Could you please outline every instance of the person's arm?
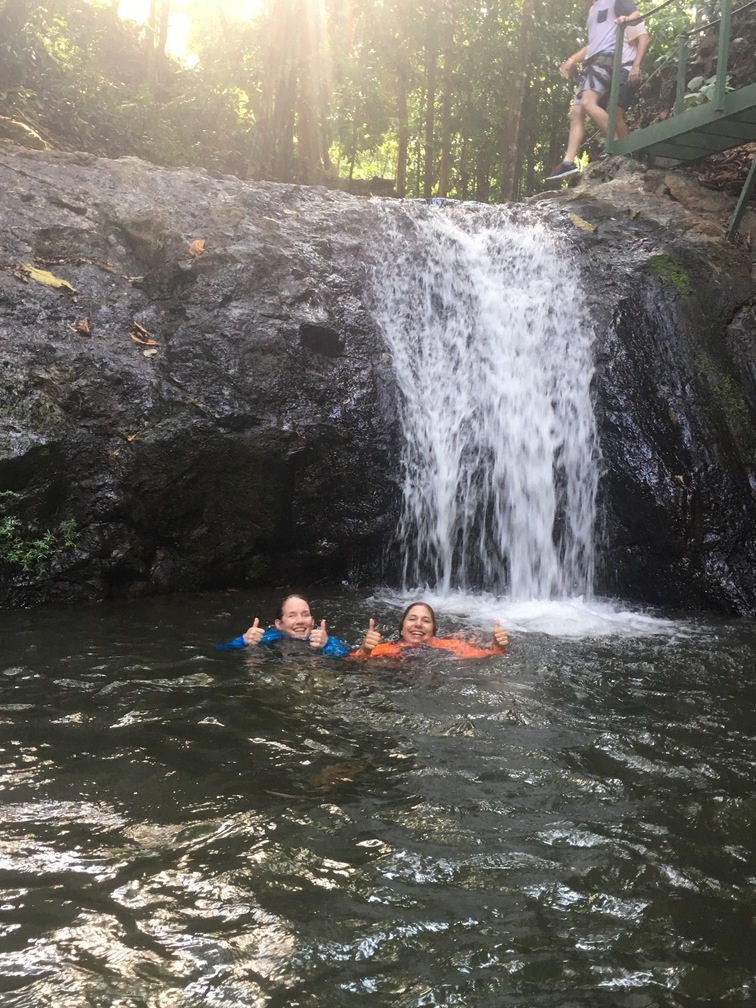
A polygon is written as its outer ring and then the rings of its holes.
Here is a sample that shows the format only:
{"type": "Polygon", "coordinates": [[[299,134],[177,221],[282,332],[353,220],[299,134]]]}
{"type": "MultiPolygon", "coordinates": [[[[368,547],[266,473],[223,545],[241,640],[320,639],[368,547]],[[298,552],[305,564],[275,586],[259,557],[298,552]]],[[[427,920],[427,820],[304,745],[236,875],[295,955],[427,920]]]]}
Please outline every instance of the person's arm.
{"type": "Polygon", "coordinates": [[[560,68],[560,73],[564,78],[569,79],[573,71],[584,59],[587,49],[586,45],[564,61],[560,68]]]}
{"type": "Polygon", "coordinates": [[[244,635],[240,635],[240,636],[228,642],[216,645],[216,650],[228,650],[247,647],[244,637],[244,635]]]}
{"type": "Polygon", "coordinates": [[[640,22],[644,16],[636,9],[635,0],[615,0],[614,6],[615,18],[615,24],[624,24],[630,21],[635,21],[640,22]]]}
{"type": "Polygon", "coordinates": [[[628,78],[628,85],[631,87],[637,87],[640,82],[640,71],[641,65],[650,44],[650,38],[645,28],[645,26],[642,21],[636,28],[642,29],[635,37],[629,40],[635,49],[635,55],[632,66],[629,71],[628,78]]]}
{"type": "Polygon", "coordinates": [[[328,636],[324,645],[320,652],[324,655],[333,658],[344,658],[350,653],[350,649],[345,642],[336,637],[328,636]]]}
{"type": "Polygon", "coordinates": [[[259,619],[255,618],[253,625],[245,633],[226,643],[216,646],[216,649],[225,650],[247,647],[254,647],[261,642],[267,643],[268,641],[277,639],[278,635],[278,631],[264,631],[259,625],[259,619]]]}
{"type": "Polygon", "coordinates": [[[392,642],[391,641],[378,643],[371,651],[365,651],[360,647],[352,651],[348,656],[349,660],[368,660],[372,658],[397,659],[401,659],[403,653],[404,645],[400,642],[392,642]]]}
{"type": "Polygon", "coordinates": [[[308,640],[309,646],[327,656],[337,658],[345,657],[349,652],[349,648],[344,642],[337,638],[327,635],[326,620],[324,619],[313,629],[308,640]]]}

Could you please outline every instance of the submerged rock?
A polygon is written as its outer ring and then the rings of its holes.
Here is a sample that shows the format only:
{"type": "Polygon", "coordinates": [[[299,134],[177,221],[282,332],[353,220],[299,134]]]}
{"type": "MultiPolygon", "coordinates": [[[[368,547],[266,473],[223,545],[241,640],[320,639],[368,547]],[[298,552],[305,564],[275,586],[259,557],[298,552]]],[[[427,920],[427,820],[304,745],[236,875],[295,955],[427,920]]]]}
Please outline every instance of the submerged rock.
{"type": "MultiPolygon", "coordinates": [[[[19,605],[260,583],[284,585],[339,578],[373,583],[393,567],[389,547],[398,517],[399,435],[392,362],[371,314],[370,258],[382,202],[322,189],[245,181],[187,170],[158,168],[139,161],[25,150],[0,141],[0,177],[4,193],[0,318],[3,394],[0,415],[0,604],[19,605]]],[[[539,214],[564,234],[565,249],[584,263],[597,340],[596,398],[605,473],[601,488],[603,563],[597,590],[640,600],[750,612],[756,608],[754,520],[754,295],[749,256],[723,242],[726,219],[719,210],[689,209],[649,172],[604,167],[577,189],[545,194],[522,212],[539,214]],[[576,216],[594,229],[574,227],[576,216]]]]}

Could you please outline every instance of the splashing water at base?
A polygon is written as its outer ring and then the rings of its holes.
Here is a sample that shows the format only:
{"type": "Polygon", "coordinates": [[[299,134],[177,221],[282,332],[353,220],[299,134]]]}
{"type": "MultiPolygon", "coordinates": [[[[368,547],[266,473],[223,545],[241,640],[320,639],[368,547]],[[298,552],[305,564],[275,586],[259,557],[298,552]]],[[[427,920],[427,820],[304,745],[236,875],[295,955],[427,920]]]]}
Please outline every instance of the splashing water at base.
{"type": "MultiPolygon", "coordinates": [[[[537,634],[563,639],[664,637],[677,639],[693,635],[695,631],[691,621],[629,607],[615,600],[593,598],[588,600],[578,596],[560,599],[514,600],[484,593],[454,590],[446,593],[424,590],[421,599],[432,607],[443,624],[443,633],[450,626],[454,629],[472,629],[481,633],[481,639],[487,638],[494,620],[499,620],[510,633],[537,634]]],[[[375,593],[370,600],[383,611],[384,626],[391,626],[397,619],[386,618],[385,613],[395,611],[397,615],[418,598],[415,591],[399,592],[384,588],[375,593]]]]}
{"type": "Polygon", "coordinates": [[[385,241],[375,273],[377,317],[391,351],[400,392],[403,430],[403,507],[400,528],[405,584],[427,582],[441,593],[472,587],[522,600],[591,595],[593,579],[593,537],[598,451],[589,386],[592,378],[591,333],[578,275],[560,251],[555,237],[539,224],[522,226],[493,208],[467,207],[433,212],[424,206],[386,210],[385,241]]]}

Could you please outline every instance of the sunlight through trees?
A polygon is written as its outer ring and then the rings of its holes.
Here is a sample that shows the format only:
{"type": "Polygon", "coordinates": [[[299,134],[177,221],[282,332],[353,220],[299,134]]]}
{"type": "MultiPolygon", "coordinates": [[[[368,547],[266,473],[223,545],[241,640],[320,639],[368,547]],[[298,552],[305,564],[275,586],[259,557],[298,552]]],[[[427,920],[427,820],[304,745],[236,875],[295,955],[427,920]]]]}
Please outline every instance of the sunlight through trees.
{"type": "MultiPolygon", "coordinates": [[[[244,177],[325,185],[415,197],[444,196],[489,202],[517,198],[540,189],[543,169],[554,163],[565,140],[569,89],[558,73],[558,65],[583,37],[584,8],[567,0],[435,0],[74,0],[54,0],[41,7],[28,0],[0,0],[0,135],[68,150],[83,150],[110,157],[135,155],[160,164],[199,166],[244,177]]],[[[686,15],[673,6],[666,23],[654,27],[653,45],[661,53],[686,15]]]]}

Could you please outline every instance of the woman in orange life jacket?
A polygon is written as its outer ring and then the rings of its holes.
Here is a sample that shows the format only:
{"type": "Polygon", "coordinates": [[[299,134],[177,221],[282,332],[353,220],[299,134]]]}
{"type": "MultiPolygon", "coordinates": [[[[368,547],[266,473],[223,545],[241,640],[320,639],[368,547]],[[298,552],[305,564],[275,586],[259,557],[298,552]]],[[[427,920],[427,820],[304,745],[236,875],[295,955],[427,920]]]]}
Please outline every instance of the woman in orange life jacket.
{"type": "Polygon", "coordinates": [[[425,603],[412,603],[403,613],[400,621],[399,638],[397,642],[381,642],[381,635],[375,628],[375,621],[370,618],[368,630],[360,647],[348,656],[352,659],[364,659],[375,657],[400,658],[412,648],[423,647],[430,647],[448,652],[458,658],[475,658],[504,654],[508,641],[508,636],[497,620],[494,623],[492,646],[487,649],[454,637],[436,637],[436,618],[433,609],[425,603]]]}

